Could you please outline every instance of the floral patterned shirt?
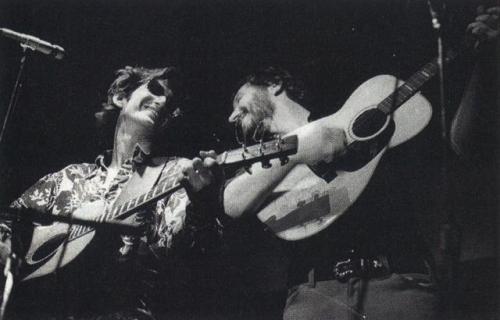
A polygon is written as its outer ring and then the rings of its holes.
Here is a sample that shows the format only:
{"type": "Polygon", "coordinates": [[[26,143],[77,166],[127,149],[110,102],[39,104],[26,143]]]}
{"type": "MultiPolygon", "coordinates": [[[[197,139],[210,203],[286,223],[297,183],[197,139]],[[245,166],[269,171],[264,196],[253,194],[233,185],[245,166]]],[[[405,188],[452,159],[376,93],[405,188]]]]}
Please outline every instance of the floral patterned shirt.
{"type": "MultiPolygon", "coordinates": [[[[117,198],[131,177],[140,161],[144,161],[143,157],[135,157],[124,162],[116,175],[107,187],[105,183],[108,173],[106,163],[110,160],[111,152],[97,157],[95,163],[72,164],[57,172],[46,175],[22,194],[11,206],[17,208],[28,208],[47,213],[67,216],[85,204],[104,199],[107,209],[111,208],[113,203],[117,198]]],[[[194,238],[186,240],[186,235],[193,235],[183,231],[186,223],[186,210],[189,206],[189,201],[185,190],[181,189],[168,197],[161,199],[150,209],[140,214],[148,227],[145,236],[140,239],[149,246],[156,255],[167,255],[177,242],[193,246],[194,238]],[[182,241],[176,240],[183,237],[182,241]]],[[[180,170],[181,158],[170,158],[163,169],[157,183],[161,182],[167,179],[174,179],[180,170]]],[[[138,244],[140,240],[130,236],[121,236],[124,244],[120,249],[121,255],[128,255],[138,244]]],[[[4,232],[2,239],[9,231],[8,225],[3,224],[0,233],[4,232]]],[[[188,219],[196,223],[199,219],[188,219]]],[[[201,219],[205,223],[208,219],[201,219]]]]}

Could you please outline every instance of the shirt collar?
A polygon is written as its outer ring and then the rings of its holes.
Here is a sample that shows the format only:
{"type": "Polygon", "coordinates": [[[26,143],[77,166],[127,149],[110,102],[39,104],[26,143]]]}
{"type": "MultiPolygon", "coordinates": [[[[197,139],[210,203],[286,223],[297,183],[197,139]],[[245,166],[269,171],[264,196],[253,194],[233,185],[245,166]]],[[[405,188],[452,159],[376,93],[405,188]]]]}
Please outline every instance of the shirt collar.
{"type": "Polygon", "coordinates": [[[150,151],[146,151],[140,144],[136,144],[131,160],[134,166],[135,165],[136,166],[145,164],[149,160],[151,159],[151,153],[150,151]]]}
{"type": "Polygon", "coordinates": [[[94,162],[97,167],[101,169],[107,170],[108,165],[111,163],[112,155],[112,150],[110,149],[108,150],[106,150],[101,154],[97,156],[94,162]]]}
{"type": "MultiPolygon", "coordinates": [[[[124,164],[131,165],[135,168],[137,166],[145,164],[152,158],[151,153],[146,151],[138,144],[136,144],[132,157],[125,160],[124,164]]],[[[106,170],[111,162],[113,153],[113,150],[109,149],[110,150],[105,150],[102,154],[98,155],[95,161],[96,166],[101,169],[106,170]]]]}

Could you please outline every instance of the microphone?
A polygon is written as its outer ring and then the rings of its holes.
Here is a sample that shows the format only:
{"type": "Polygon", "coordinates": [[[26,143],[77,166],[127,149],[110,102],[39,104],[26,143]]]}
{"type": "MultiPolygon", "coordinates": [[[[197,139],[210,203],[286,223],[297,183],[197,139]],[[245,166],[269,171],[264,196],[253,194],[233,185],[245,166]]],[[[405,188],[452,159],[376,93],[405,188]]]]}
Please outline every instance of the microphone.
{"type": "Polygon", "coordinates": [[[439,18],[438,14],[435,10],[431,2],[431,0],[427,0],[427,3],[428,7],[432,20],[432,25],[435,30],[440,30],[441,26],[440,21],[439,23],[439,18]]]}
{"type": "Polygon", "coordinates": [[[21,46],[27,47],[35,51],[37,51],[47,55],[50,55],[59,60],[64,57],[65,51],[61,46],[55,45],[45,41],[33,36],[20,33],[14,31],[9,29],[4,28],[0,28],[0,34],[4,36],[12,39],[16,41],[20,42],[21,46]]]}

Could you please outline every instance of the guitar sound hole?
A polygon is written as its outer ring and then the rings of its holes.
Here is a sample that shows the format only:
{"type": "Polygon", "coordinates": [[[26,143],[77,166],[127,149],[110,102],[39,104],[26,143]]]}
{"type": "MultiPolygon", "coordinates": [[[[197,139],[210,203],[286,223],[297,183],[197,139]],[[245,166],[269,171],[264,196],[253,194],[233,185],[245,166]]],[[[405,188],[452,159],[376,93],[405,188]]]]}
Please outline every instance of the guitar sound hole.
{"type": "Polygon", "coordinates": [[[375,108],[367,110],[358,116],[355,120],[352,126],[352,131],[355,136],[360,138],[364,138],[369,137],[377,133],[384,126],[387,121],[387,115],[378,109],[375,108]]]}
{"type": "Polygon", "coordinates": [[[35,262],[46,259],[48,257],[54,254],[58,247],[63,243],[66,238],[66,234],[60,234],[51,239],[46,242],[35,251],[31,259],[35,262]]]}

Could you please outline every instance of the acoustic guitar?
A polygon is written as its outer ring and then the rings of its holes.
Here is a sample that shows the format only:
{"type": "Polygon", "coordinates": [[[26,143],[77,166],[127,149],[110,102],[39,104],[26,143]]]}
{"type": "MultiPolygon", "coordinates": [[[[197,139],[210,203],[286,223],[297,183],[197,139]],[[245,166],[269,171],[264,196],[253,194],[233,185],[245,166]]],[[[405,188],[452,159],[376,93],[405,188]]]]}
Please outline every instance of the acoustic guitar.
{"type": "MultiPolygon", "coordinates": [[[[22,280],[37,278],[51,273],[73,261],[92,241],[96,233],[93,227],[56,222],[47,226],[38,226],[34,228],[31,242],[26,254],[24,263],[20,271],[22,280]]],[[[94,220],[100,222],[127,220],[140,210],[154,202],[169,195],[182,188],[183,185],[174,180],[167,180],[155,186],[147,192],[131,199],[114,206],[109,210],[105,210],[105,202],[100,200],[90,203],[78,209],[72,214],[76,217],[84,217],[88,216],[95,217],[94,220]]],[[[222,166],[247,167],[256,162],[261,162],[263,167],[267,167],[271,159],[280,158],[282,163],[287,162],[288,156],[297,152],[297,136],[290,136],[282,139],[278,139],[251,146],[225,152],[217,156],[217,162],[222,166]]]]}
{"type": "MultiPolygon", "coordinates": [[[[316,166],[297,165],[273,191],[269,198],[260,208],[257,217],[272,231],[279,237],[286,240],[300,240],[311,236],[323,230],[341,216],[358,198],[369,182],[384,153],[389,149],[397,146],[412,138],[424,129],[431,119],[432,111],[430,103],[418,92],[422,86],[438,72],[438,62],[436,58],[427,64],[406,81],[402,81],[391,75],[378,75],[361,84],[351,95],[339,111],[334,114],[310,123],[305,126],[320,126],[341,128],[345,131],[347,150],[346,154],[329,163],[321,163],[316,166]]],[[[452,60],[457,55],[453,51],[446,57],[445,62],[452,60]]]]}

